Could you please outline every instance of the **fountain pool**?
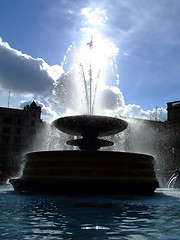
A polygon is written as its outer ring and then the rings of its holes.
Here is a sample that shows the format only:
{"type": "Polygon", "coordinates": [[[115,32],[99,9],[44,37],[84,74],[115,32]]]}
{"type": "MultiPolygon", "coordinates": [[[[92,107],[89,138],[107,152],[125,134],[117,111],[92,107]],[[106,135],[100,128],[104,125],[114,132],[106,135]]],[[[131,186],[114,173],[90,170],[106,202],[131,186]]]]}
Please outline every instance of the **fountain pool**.
{"type": "Polygon", "coordinates": [[[13,191],[12,187],[8,185],[0,185],[0,209],[1,213],[0,218],[0,238],[4,240],[11,239],[30,239],[59,240],[57,239],[70,240],[85,239],[90,240],[94,239],[103,240],[112,240],[116,239],[129,240],[135,239],[136,240],[152,240],[156,239],[167,240],[171,239],[178,240],[180,235],[180,189],[157,189],[153,196],[134,196],[128,197],[110,196],[105,198],[100,196],[88,197],[76,197],[44,195],[21,195],[13,191]]]}

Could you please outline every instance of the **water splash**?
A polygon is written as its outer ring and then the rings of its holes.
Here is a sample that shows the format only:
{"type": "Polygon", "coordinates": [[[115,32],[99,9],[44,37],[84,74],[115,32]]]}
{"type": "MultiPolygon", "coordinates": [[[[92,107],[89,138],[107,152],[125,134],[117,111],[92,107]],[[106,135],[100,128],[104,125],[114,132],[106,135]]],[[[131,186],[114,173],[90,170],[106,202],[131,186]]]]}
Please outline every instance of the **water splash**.
{"type": "Polygon", "coordinates": [[[167,183],[166,187],[169,188],[174,188],[176,184],[180,177],[180,171],[176,169],[175,171],[170,178],[167,183]]]}
{"type": "MultiPolygon", "coordinates": [[[[93,36],[92,35],[90,41],[84,45],[81,49],[78,49],[75,43],[71,44],[68,49],[61,64],[65,72],[62,77],[54,82],[53,99],[66,109],[69,108],[76,112],[75,114],[89,114],[91,115],[99,113],[103,108],[101,100],[102,98],[102,93],[107,80],[114,78],[115,80],[115,84],[118,85],[119,83],[119,75],[117,70],[117,66],[116,62],[115,55],[112,51],[112,47],[108,41],[99,43],[93,40],[93,36]]],[[[117,97],[117,104],[119,103],[119,99],[117,97]]]]}

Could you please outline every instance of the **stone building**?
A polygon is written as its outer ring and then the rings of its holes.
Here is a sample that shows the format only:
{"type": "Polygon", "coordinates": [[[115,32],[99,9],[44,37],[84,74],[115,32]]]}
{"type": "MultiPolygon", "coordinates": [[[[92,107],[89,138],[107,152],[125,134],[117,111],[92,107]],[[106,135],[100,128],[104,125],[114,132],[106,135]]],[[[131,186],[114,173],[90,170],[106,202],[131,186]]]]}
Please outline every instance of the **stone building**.
{"type": "Polygon", "coordinates": [[[175,102],[171,102],[167,103],[167,110],[168,114],[167,125],[169,126],[171,134],[170,137],[170,145],[172,149],[173,155],[173,160],[174,168],[176,168],[180,170],[180,101],[173,101],[175,102]]]}
{"type": "Polygon", "coordinates": [[[174,101],[176,102],[171,102],[167,103],[167,107],[168,117],[167,124],[170,126],[173,133],[172,139],[173,145],[173,149],[175,157],[177,162],[179,162],[179,168],[180,166],[180,101],[174,101]]]}
{"type": "Polygon", "coordinates": [[[175,101],[173,102],[168,102],[167,105],[168,118],[168,122],[170,122],[179,126],[180,126],[180,101],[175,101]]]}
{"type": "Polygon", "coordinates": [[[37,137],[37,133],[43,124],[41,117],[41,107],[38,107],[34,101],[33,101],[30,106],[28,105],[22,109],[16,109],[0,107],[0,164],[8,166],[11,168],[12,176],[15,176],[19,171],[21,167],[24,153],[32,149],[32,145],[34,141],[37,137]]]}

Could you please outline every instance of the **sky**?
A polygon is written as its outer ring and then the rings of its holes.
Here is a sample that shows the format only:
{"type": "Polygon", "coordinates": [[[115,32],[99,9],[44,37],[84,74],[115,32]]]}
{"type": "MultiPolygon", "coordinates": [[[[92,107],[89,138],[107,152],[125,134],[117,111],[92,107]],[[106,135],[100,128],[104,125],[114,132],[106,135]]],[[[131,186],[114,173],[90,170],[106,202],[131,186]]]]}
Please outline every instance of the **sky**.
{"type": "Polygon", "coordinates": [[[35,100],[38,105],[42,107],[42,120],[51,121],[65,112],[70,111],[74,97],[69,93],[72,79],[66,81],[66,104],[57,102],[56,93],[60,94],[59,98],[64,97],[62,85],[67,69],[62,64],[69,47],[75,45],[79,49],[88,44],[93,36],[93,44],[99,43],[98,47],[104,54],[107,50],[107,46],[103,43],[108,43],[115,59],[113,63],[118,77],[119,85],[111,78],[103,87],[104,98],[108,97],[109,103],[105,105],[108,111],[115,109],[115,99],[119,98],[120,105],[116,109],[116,114],[134,117],[159,120],[166,120],[166,103],[180,100],[180,0],[104,0],[100,1],[72,0],[0,0],[0,107],[21,108],[35,100]]]}

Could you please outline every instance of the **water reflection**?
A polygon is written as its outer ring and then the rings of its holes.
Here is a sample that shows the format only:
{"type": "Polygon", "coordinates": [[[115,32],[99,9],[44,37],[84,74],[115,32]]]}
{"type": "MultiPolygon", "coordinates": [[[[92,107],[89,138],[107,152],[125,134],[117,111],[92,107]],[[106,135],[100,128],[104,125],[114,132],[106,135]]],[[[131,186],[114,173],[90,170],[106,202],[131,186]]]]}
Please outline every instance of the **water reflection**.
{"type": "Polygon", "coordinates": [[[64,197],[54,196],[20,195],[13,192],[0,192],[0,206],[1,210],[0,221],[0,239],[8,239],[75,239],[139,239],[177,239],[180,234],[180,215],[179,198],[165,195],[161,193],[157,193],[152,197],[143,197],[124,199],[118,197],[106,198],[101,197],[81,198],[64,197]]]}

